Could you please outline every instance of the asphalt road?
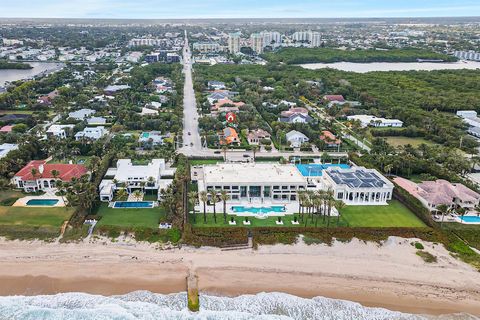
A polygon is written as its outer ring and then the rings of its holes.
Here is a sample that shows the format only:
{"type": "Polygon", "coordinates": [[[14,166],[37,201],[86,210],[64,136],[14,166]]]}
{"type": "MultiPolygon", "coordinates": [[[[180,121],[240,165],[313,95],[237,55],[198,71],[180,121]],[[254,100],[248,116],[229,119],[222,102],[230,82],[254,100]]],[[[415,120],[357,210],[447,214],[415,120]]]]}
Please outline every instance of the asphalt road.
{"type": "Polygon", "coordinates": [[[183,71],[185,75],[184,94],[184,110],[183,125],[184,129],[183,134],[183,143],[179,151],[188,155],[202,154],[202,149],[201,140],[198,128],[198,120],[199,116],[197,111],[195,95],[193,87],[192,72],[192,60],[191,53],[189,48],[188,39],[186,39],[183,54],[183,62],[184,66],[183,71]]]}

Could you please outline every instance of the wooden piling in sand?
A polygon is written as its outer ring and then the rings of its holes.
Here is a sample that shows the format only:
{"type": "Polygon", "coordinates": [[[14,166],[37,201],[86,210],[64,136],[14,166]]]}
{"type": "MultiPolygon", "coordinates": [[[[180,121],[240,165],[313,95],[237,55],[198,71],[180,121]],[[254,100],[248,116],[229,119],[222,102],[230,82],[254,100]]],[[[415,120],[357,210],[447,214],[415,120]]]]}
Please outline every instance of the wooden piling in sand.
{"type": "Polygon", "coordinates": [[[193,312],[198,312],[199,310],[199,302],[198,281],[198,276],[191,272],[187,278],[187,293],[188,305],[188,309],[193,312]]]}

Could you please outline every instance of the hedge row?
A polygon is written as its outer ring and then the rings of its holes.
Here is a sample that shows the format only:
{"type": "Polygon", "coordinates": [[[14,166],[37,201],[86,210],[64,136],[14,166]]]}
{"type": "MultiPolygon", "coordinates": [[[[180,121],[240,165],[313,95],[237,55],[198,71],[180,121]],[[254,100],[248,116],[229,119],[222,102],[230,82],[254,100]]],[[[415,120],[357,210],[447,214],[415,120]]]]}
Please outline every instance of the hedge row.
{"type": "Polygon", "coordinates": [[[393,182],[395,186],[393,196],[408,208],[421,220],[430,227],[436,228],[438,226],[432,218],[430,211],[415,197],[395,183],[393,182]]]}

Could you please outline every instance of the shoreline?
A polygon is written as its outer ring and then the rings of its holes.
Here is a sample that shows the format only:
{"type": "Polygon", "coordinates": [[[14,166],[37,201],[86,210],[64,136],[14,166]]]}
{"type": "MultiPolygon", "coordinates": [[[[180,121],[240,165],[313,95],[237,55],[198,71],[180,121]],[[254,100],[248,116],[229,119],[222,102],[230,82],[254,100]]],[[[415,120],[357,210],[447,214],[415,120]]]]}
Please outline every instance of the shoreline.
{"type": "Polygon", "coordinates": [[[390,238],[383,246],[354,240],[347,244],[336,242],[333,246],[296,244],[292,246],[279,245],[271,246],[261,246],[255,251],[248,250],[228,252],[215,248],[185,248],[164,250],[150,244],[101,242],[72,244],[12,241],[0,241],[0,295],[38,295],[68,292],[80,292],[105,295],[118,295],[140,290],[146,290],[156,293],[166,294],[186,291],[186,276],[192,271],[198,275],[200,293],[230,297],[265,292],[282,292],[305,298],[319,296],[357,302],[369,307],[381,307],[391,310],[410,313],[435,315],[466,312],[476,316],[480,315],[480,274],[471,267],[451,257],[443,247],[425,243],[427,250],[438,255],[438,264],[425,264],[415,253],[415,249],[410,245],[411,239],[390,238]]]}

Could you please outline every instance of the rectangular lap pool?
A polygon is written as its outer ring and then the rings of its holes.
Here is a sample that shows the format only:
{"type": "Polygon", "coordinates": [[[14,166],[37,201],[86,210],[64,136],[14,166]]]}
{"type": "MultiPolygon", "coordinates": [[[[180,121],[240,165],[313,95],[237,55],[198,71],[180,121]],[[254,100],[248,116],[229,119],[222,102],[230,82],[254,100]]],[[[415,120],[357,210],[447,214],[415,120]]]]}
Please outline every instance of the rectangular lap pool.
{"type": "Polygon", "coordinates": [[[154,202],[152,201],[117,201],[113,203],[113,208],[153,208],[154,206],[154,202]]]}
{"type": "Polygon", "coordinates": [[[276,206],[258,207],[254,207],[236,206],[232,206],[232,211],[236,213],[250,213],[259,215],[271,213],[284,213],[286,210],[284,206],[276,206]]]}
{"type": "Polygon", "coordinates": [[[348,169],[351,167],[347,164],[300,164],[296,165],[297,168],[303,176],[310,177],[315,177],[322,176],[322,172],[328,168],[333,167],[343,169],[348,169]]]}
{"type": "Polygon", "coordinates": [[[480,224],[480,217],[474,216],[465,216],[463,217],[459,217],[464,223],[469,224],[480,224]]]}
{"type": "Polygon", "coordinates": [[[26,203],[27,206],[52,206],[56,205],[59,201],[60,200],[54,199],[30,199],[32,200],[28,200],[26,203]]]}

